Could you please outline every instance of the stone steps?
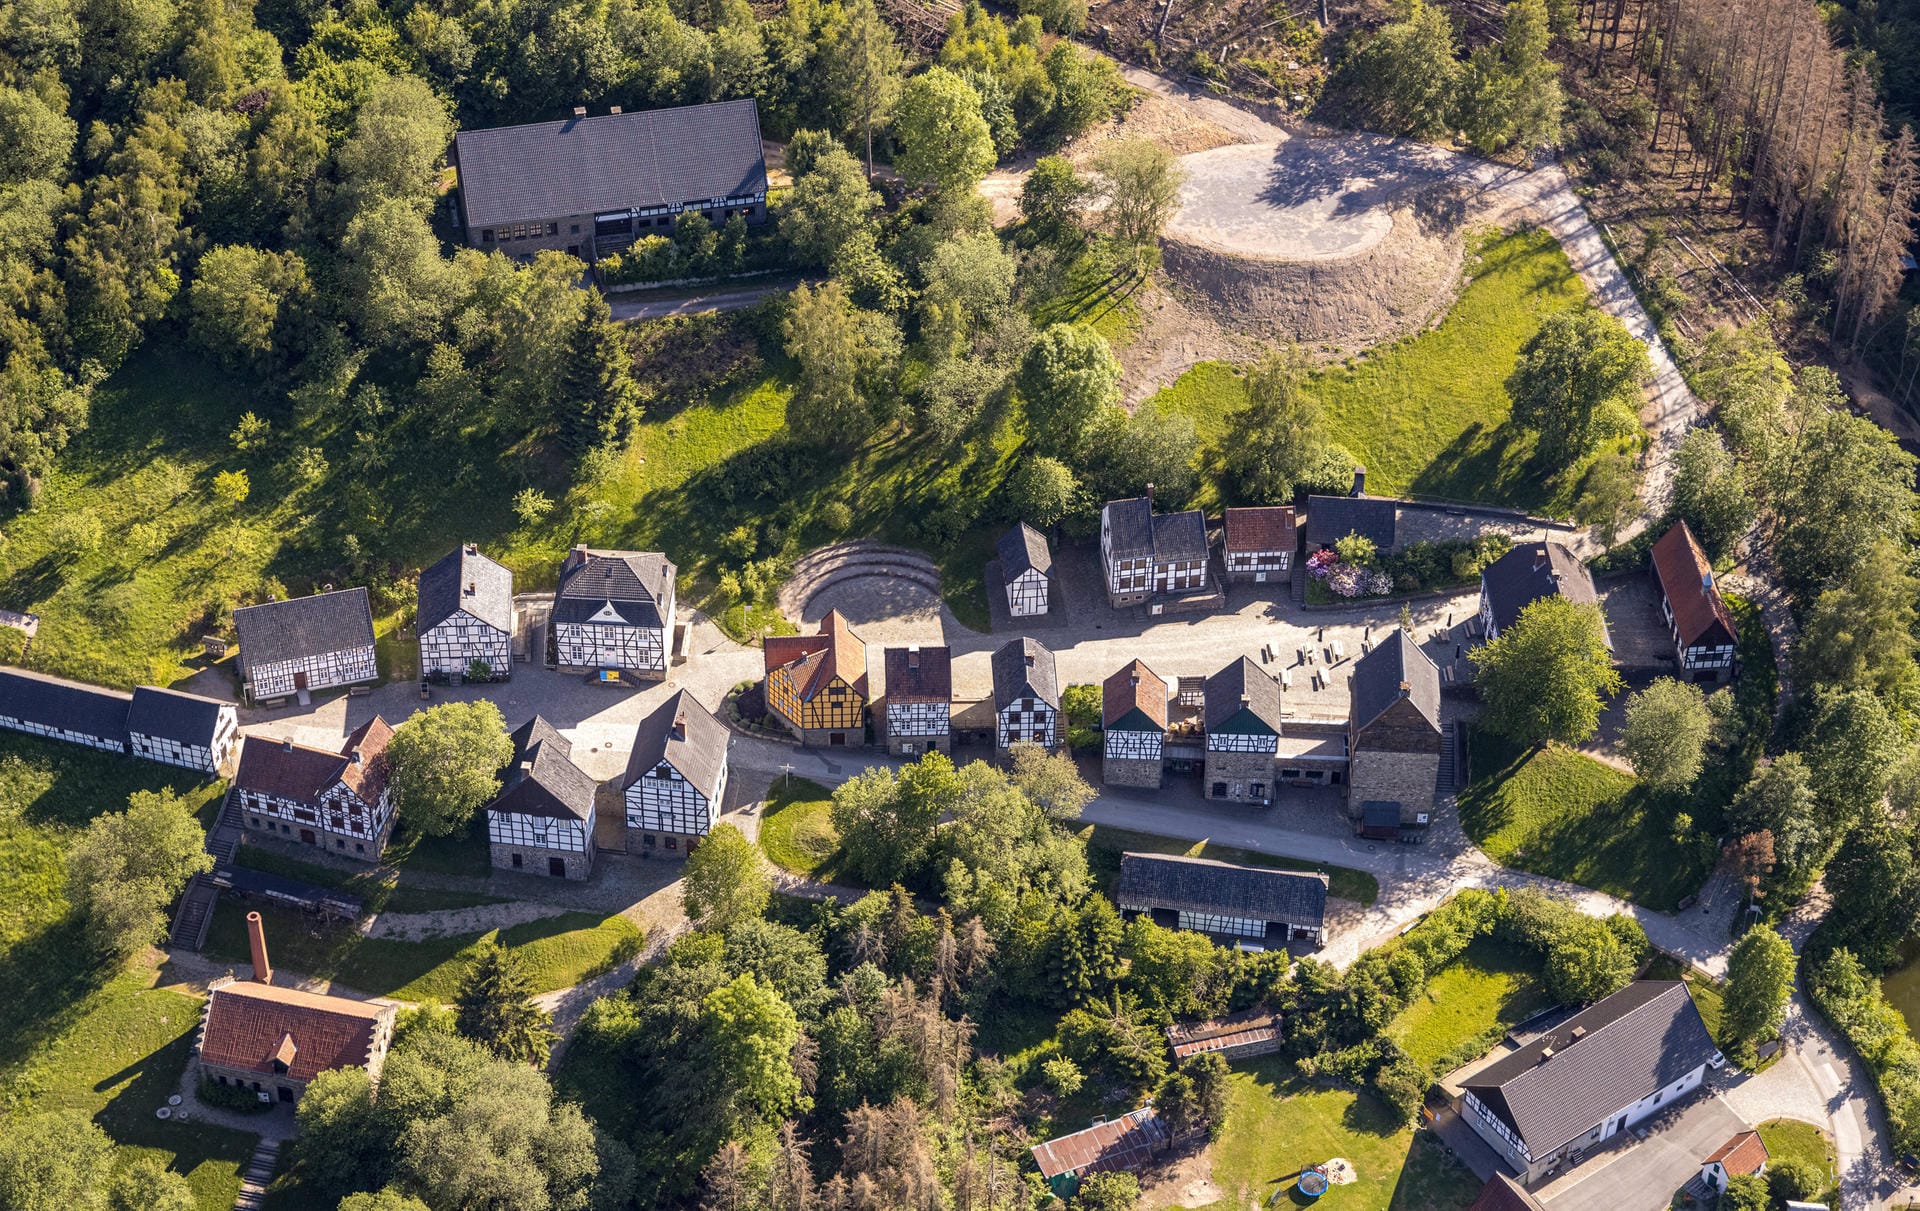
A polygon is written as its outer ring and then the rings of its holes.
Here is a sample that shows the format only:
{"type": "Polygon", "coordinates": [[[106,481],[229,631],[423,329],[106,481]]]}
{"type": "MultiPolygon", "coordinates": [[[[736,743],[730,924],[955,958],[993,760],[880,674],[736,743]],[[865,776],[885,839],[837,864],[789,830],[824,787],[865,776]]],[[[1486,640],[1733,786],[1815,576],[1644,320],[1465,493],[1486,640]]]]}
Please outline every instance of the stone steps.
{"type": "Polygon", "coordinates": [[[235,1211],[257,1211],[265,1206],[265,1193],[271,1181],[281,1142],[262,1138],[259,1142],[242,1170],[242,1184],[234,1203],[235,1211]]]}

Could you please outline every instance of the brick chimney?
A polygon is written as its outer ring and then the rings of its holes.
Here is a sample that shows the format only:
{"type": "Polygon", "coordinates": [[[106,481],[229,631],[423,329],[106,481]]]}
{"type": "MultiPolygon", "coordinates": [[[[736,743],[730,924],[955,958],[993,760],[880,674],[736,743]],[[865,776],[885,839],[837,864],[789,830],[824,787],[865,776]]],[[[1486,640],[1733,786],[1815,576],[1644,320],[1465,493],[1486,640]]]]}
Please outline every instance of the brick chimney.
{"type": "Polygon", "coordinates": [[[270,965],[261,915],[255,910],[246,916],[251,957],[255,981],[265,984],[272,983],[272,969],[270,965]]]}
{"type": "Polygon", "coordinates": [[[1155,491],[1153,483],[1147,483],[1145,490],[1145,496],[1151,512],[1154,501],[1154,495],[1155,491]]]}
{"type": "Polygon", "coordinates": [[[686,739],[686,719],[684,715],[676,715],[671,728],[672,738],[683,743],[686,739]]]}

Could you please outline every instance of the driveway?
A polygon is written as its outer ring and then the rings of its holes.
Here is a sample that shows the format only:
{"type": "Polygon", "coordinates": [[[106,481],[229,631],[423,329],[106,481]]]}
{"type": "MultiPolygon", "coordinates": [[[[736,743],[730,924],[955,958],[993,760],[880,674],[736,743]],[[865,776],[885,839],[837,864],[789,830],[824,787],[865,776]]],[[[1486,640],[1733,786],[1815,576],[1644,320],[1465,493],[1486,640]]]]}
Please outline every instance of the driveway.
{"type": "Polygon", "coordinates": [[[1727,1140],[1750,1126],[1716,1094],[1710,1093],[1683,1105],[1677,1113],[1655,1120],[1646,1140],[1635,1142],[1632,1133],[1621,1133],[1615,1144],[1549,1184],[1535,1189],[1534,1194],[1550,1211],[1657,1211],[1670,1205],[1673,1194],[1699,1172],[1701,1162],[1727,1140]]]}

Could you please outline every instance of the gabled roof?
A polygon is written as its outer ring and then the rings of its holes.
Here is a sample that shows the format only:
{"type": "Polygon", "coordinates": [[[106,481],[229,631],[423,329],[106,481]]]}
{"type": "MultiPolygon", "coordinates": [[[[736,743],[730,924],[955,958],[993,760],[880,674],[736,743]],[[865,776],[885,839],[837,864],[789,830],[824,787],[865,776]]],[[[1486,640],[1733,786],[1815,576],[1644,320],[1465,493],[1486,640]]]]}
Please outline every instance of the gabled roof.
{"type": "Polygon", "coordinates": [[[244,667],[311,658],[335,652],[373,646],[375,642],[368,592],[364,587],[357,587],[235,609],[233,617],[244,667]]]}
{"type": "Polygon", "coordinates": [[[125,743],[127,739],[130,694],[16,668],[0,668],[0,712],[31,723],[125,743]]]}
{"type": "Polygon", "coordinates": [[[945,646],[889,648],[884,650],[885,692],[888,703],[948,703],[952,700],[951,650],[945,646]]]}
{"type": "Polygon", "coordinates": [[[490,811],[586,822],[592,820],[597,782],[570,760],[571,742],[538,714],[513,733],[515,755],[505,774],[504,785],[489,807],[490,811]]]}
{"type": "Polygon", "coordinates": [[[481,554],[476,546],[464,544],[421,572],[419,577],[416,633],[422,633],[463,611],[497,630],[511,634],[513,626],[513,581],[508,569],[481,554]]]}
{"type": "Polygon", "coordinates": [[[1137,658],[1121,668],[1104,681],[1102,689],[1103,725],[1107,731],[1166,731],[1169,695],[1167,683],[1137,658]]]}
{"type": "Polygon", "coordinates": [[[994,652],[991,658],[994,703],[997,711],[1020,699],[1035,697],[1057,711],[1060,701],[1055,656],[1047,647],[1030,638],[1023,638],[1008,643],[994,652]]]}
{"type": "Polygon", "coordinates": [[[1154,553],[1154,526],[1151,500],[1143,496],[1107,502],[1103,509],[1103,525],[1113,559],[1152,558],[1154,553]]]}
{"type": "Polygon", "coordinates": [[[239,980],[210,990],[200,1053],[205,1063],[263,1073],[274,1073],[273,1061],[278,1056],[287,1066],[287,1077],[307,1081],[323,1070],[369,1065],[381,1017],[393,1013],[393,1007],[239,980]]]}
{"type": "Polygon", "coordinates": [[[1149,1105],[1074,1133],[1035,1146],[1030,1150],[1042,1176],[1048,1179],[1067,1173],[1085,1175],[1094,1173],[1137,1169],[1146,1163],[1153,1151],[1169,1140],[1169,1132],[1153,1107],[1149,1105]]]}
{"type": "Polygon", "coordinates": [[[1225,550],[1229,552],[1246,552],[1293,551],[1296,545],[1297,528],[1295,511],[1291,506],[1229,508],[1225,510],[1223,526],[1225,550]]]}
{"type": "Polygon", "coordinates": [[[210,745],[223,713],[235,709],[233,704],[217,699],[160,687],[140,686],[133,691],[126,727],[128,732],[195,745],[210,745]]]}
{"type": "Polygon", "coordinates": [[[1544,1211],[1543,1206],[1529,1193],[1505,1174],[1496,1172],[1495,1176],[1488,1181],[1468,1211],[1544,1211]]]}
{"type": "Polygon", "coordinates": [[[1208,733],[1261,734],[1280,734],[1282,720],[1281,689],[1278,682],[1255,665],[1249,658],[1241,657],[1206,679],[1204,718],[1208,733]]]}
{"type": "Polygon", "coordinates": [[[1318,928],[1324,923],[1329,876],[1319,873],[1303,873],[1234,865],[1204,858],[1128,852],[1124,854],[1112,897],[1116,904],[1198,912],[1318,928]]]}
{"type": "Polygon", "coordinates": [[[1355,662],[1350,678],[1351,723],[1355,730],[1366,728],[1402,697],[1409,698],[1435,732],[1441,730],[1439,673],[1433,662],[1404,628],[1396,628],[1394,632],[1355,662]]]}
{"type": "Polygon", "coordinates": [[[832,610],[822,619],[819,632],[811,636],[769,636],[763,642],[764,669],[769,674],[780,668],[791,666],[791,675],[803,701],[810,701],[837,677],[862,697],[868,697],[865,644],[857,637],[837,610],[832,610]]]}
{"type": "Polygon", "coordinates": [[[1352,532],[1373,540],[1380,553],[1385,553],[1395,545],[1398,503],[1392,500],[1368,497],[1338,496],[1309,496],[1307,504],[1307,540],[1312,547],[1331,546],[1352,532]]]}
{"type": "Polygon", "coordinates": [[[652,711],[639,725],[627,770],[621,784],[622,792],[665,760],[690,784],[711,802],[719,788],[726,765],[730,738],[727,728],[686,690],[681,690],[652,711]]]}
{"type": "Polygon", "coordinates": [[[1562,543],[1534,541],[1515,546],[1482,571],[1482,584],[1497,627],[1501,632],[1513,625],[1525,607],[1540,599],[1557,594],[1579,604],[1597,604],[1598,600],[1590,573],[1576,556],[1562,543]]]}
{"type": "Polygon", "coordinates": [[[1735,1135],[1706,1159],[1703,1164],[1720,1164],[1731,1177],[1760,1172],[1770,1158],[1770,1154],[1758,1131],[1748,1130],[1735,1135]]]}
{"type": "Polygon", "coordinates": [[[766,173],[755,101],[743,100],[459,132],[454,141],[466,222],[475,227],[749,195],[766,190],[766,173]]]}
{"type": "Polygon", "coordinates": [[[239,790],[263,793],[300,802],[314,802],[337,781],[345,784],[365,802],[376,802],[385,789],[388,769],[385,749],[394,731],[377,715],[348,736],[340,751],[335,752],[251,734],[243,739],[239,765],[232,785],[239,790]],[[357,750],[359,762],[352,760],[357,750]]]}
{"type": "Polygon", "coordinates": [[[563,562],[553,612],[553,622],[571,624],[586,623],[608,609],[624,624],[644,628],[663,628],[663,608],[672,596],[677,568],[661,552],[631,552],[574,548],[563,562]]]}
{"type": "Polygon", "coordinates": [[[1154,516],[1152,521],[1153,555],[1156,565],[1180,561],[1203,561],[1208,558],[1209,548],[1204,514],[1197,509],[1154,516]]]}
{"type": "Polygon", "coordinates": [[[1004,580],[1011,582],[1027,571],[1032,570],[1045,574],[1050,573],[1052,565],[1051,553],[1046,538],[1037,529],[1022,521],[1002,535],[997,541],[996,548],[1004,580]]]}
{"type": "Polygon", "coordinates": [[[1684,521],[1679,521],[1652,546],[1651,557],[1654,570],[1671,609],[1683,646],[1690,646],[1714,634],[1717,626],[1725,638],[1715,636],[1716,642],[1733,643],[1737,633],[1730,613],[1715,583],[1711,564],[1684,521]]]}
{"type": "Polygon", "coordinates": [[[1278,1040],[1283,1018],[1279,1013],[1263,1005],[1213,1019],[1168,1025],[1165,1032],[1177,1060],[1184,1060],[1192,1055],[1278,1040]]]}
{"type": "Polygon", "coordinates": [[[1677,981],[1637,981],[1563,1022],[1539,1038],[1476,1073],[1465,1085],[1526,1142],[1533,1155],[1543,1155],[1596,1126],[1608,1115],[1674,1083],[1718,1054],[1684,983],[1677,981]]]}

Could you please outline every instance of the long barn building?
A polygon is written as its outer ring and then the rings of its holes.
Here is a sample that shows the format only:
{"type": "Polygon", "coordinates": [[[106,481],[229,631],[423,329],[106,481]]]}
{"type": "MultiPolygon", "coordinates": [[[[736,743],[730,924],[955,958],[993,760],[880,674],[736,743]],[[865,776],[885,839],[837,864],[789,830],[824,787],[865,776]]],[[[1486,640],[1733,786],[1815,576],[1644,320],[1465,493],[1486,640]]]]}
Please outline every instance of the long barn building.
{"type": "Polygon", "coordinates": [[[234,704],[198,695],[152,686],[138,687],[132,694],[13,668],[0,668],[0,728],[116,753],[127,754],[216,776],[231,765],[237,740],[237,713],[234,704]]]}

